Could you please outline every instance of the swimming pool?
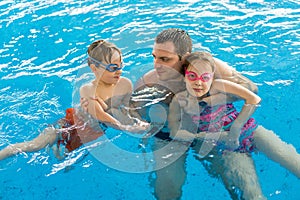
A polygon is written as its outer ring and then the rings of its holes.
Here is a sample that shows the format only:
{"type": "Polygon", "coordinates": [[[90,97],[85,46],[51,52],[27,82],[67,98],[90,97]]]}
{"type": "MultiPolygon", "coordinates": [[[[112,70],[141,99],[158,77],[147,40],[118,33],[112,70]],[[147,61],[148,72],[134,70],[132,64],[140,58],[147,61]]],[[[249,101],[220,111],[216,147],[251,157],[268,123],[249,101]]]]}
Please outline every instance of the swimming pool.
{"type": "MultiPolygon", "coordinates": [[[[72,105],[73,100],[74,82],[79,72],[87,67],[82,63],[86,56],[86,47],[93,40],[103,38],[114,42],[122,49],[126,65],[124,75],[134,81],[153,67],[151,53],[154,36],[164,28],[175,27],[186,29],[193,39],[194,50],[204,49],[211,52],[217,57],[227,62],[259,85],[259,93],[263,100],[262,106],[255,114],[255,118],[267,128],[275,131],[282,139],[295,145],[300,152],[299,100],[300,95],[298,91],[300,84],[299,76],[300,40],[300,4],[297,0],[269,1],[258,0],[238,1],[212,1],[204,0],[198,1],[188,0],[166,1],[137,1],[133,0],[119,1],[106,0],[98,1],[21,1],[6,1],[0,2],[0,19],[1,51],[0,74],[1,79],[0,94],[1,121],[0,138],[0,149],[9,144],[34,138],[48,123],[52,123],[64,115],[64,110],[72,105]]],[[[83,147],[74,153],[72,157],[62,161],[58,161],[44,150],[34,153],[16,156],[0,162],[0,199],[51,199],[55,198],[72,199],[154,199],[151,178],[153,174],[149,172],[141,173],[126,173],[111,168],[98,161],[83,147]]],[[[271,199],[298,199],[300,195],[300,182],[296,177],[262,155],[255,155],[254,157],[264,194],[271,199]]],[[[221,182],[208,176],[202,165],[189,155],[187,162],[188,177],[183,188],[183,198],[188,200],[206,197],[205,199],[230,199],[221,182]]],[[[125,133],[123,137],[113,138],[118,141],[128,142],[125,133]]]]}

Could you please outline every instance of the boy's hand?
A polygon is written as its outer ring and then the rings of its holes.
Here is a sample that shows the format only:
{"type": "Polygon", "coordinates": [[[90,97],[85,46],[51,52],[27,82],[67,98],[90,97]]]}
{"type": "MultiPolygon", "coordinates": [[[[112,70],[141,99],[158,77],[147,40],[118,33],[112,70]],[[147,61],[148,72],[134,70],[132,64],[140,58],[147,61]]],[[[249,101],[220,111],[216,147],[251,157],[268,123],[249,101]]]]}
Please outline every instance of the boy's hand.
{"type": "Polygon", "coordinates": [[[85,98],[81,97],[80,100],[80,104],[82,108],[85,112],[88,112],[88,107],[89,103],[87,98],[85,98]]]}

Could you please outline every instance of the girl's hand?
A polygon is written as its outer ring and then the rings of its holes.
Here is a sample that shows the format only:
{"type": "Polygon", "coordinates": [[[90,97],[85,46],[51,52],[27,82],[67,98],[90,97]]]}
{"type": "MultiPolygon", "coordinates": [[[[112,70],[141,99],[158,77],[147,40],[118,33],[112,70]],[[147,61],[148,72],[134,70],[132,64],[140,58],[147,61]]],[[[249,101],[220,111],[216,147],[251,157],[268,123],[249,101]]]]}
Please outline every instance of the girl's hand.
{"type": "Polygon", "coordinates": [[[200,112],[202,108],[200,107],[199,106],[197,98],[196,98],[191,95],[188,96],[184,95],[178,95],[176,96],[178,103],[183,110],[187,113],[193,115],[198,115],[200,112]]]}
{"type": "Polygon", "coordinates": [[[239,138],[241,130],[241,127],[236,126],[232,126],[230,129],[230,130],[226,144],[226,145],[229,149],[233,150],[237,149],[240,145],[239,138]]]}

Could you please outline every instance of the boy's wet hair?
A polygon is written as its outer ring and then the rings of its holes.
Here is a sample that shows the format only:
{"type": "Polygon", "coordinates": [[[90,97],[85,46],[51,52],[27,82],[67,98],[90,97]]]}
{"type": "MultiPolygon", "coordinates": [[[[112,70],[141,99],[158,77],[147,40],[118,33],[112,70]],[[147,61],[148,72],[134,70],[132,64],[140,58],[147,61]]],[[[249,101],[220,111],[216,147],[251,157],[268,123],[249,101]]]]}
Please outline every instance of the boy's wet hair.
{"type": "Polygon", "coordinates": [[[185,60],[183,66],[184,70],[186,70],[187,69],[189,65],[193,65],[192,63],[197,60],[197,61],[201,61],[208,62],[210,65],[212,69],[212,72],[215,72],[216,66],[215,62],[212,55],[210,53],[206,52],[193,52],[185,57],[185,60]]]}
{"type": "MultiPolygon", "coordinates": [[[[88,47],[88,48],[87,52],[89,57],[91,57],[97,60],[106,64],[110,64],[112,62],[112,58],[114,51],[117,51],[119,54],[121,60],[121,51],[117,46],[112,43],[108,42],[104,40],[98,40],[94,42],[88,47]]],[[[87,62],[90,64],[90,61],[87,62]]]]}
{"type": "Polygon", "coordinates": [[[155,43],[164,43],[169,41],[174,43],[176,53],[179,55],[180,59],[187,53],[192,51],[192,41],[190,37],[186,31],[181,29],[175,28],[170,28],[164,30],[157,35],[155,39],[155,43]]]}

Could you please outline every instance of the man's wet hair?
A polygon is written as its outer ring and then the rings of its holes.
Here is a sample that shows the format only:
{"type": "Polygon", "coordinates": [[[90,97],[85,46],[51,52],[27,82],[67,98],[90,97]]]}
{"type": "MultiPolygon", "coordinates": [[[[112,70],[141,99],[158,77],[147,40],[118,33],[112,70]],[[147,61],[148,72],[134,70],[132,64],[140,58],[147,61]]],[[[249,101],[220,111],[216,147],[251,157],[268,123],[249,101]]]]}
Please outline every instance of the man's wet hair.
{"type": "Polygon", "coordinates": [[[192,41],[188,33],[184,30],[176,28],[168,28],[170,29],[166,29],[159,33],[155,39],[155,42],[158,43],[164,43],[169,41],[174,43],[176,53],[178,54],[181,59],[185,54],[192,51],[192,41]]]}

